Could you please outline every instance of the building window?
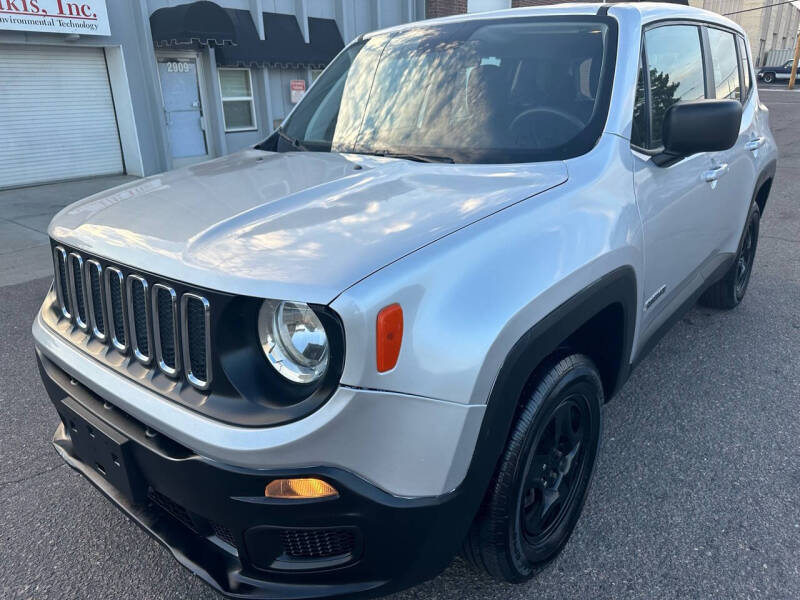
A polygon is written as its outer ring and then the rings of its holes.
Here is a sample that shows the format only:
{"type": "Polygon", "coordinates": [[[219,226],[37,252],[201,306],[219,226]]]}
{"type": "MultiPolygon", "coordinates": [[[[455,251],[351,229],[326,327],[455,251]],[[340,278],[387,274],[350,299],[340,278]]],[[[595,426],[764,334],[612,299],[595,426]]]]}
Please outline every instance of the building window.
{"type": "Polygon", "coordinates": [[[257,129],[251,75],[250,70],[242,68],[222,68],[218,70],[225,127],[225,132],[245,131],[257,129]]]}

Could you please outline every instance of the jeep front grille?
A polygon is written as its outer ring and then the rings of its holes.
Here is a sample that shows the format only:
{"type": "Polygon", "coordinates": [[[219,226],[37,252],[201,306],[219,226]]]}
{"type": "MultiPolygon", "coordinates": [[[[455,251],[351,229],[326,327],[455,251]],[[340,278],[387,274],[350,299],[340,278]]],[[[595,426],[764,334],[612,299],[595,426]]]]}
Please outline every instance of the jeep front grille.
{"type": "Polygon", "coordinates": [[[105,314],[106,312],[105,301],[102,291],[103,283],[103,272],[102,267],[98,261],[89,259],[86,263],[86,274],[89,315],[89,322],[93,335],[98,339],[105,342],[107,338],[105,323],[105,314]]]}
{"type": "Polygon", "coordinates": [[[71,304],[74,308],[74,322],[84,331],[88,330],[88,320],[85,301],[85,289],[84,284],[85,280],[84,265],[83,259],[79,254],[72,252],[68,258],[68,268],[69,288],[71,300],[71,304]]]}
{"type": "Polygon", "coordinates": [[[166,285],[160,283],[153,286],[153,296],[152,300],[155,341],[155,349],[158,365],[161,370],[169,375],[175,375],[180,367],[180,362],[178,356],[178,306],[177,295],[174,289],[166,285]]]}
{"type": "Polygon", "coordinates": [[[182,305],[184,316],[182,327],[183,331],[184,354],[186,358],[187,377],[192,384],[199,388],[204,389],[208,387],[210,380],[208,368],[208,357],[210,353],[209,333],[210,325],[210,305],[206,299],[195,294],[183,294],[182,305]]]}
{"type": "Polygon", "coordinates": [[[150,368],[154,368],[175,379],[183,374],[188,382],[197,389],[208,390],[211,380],[210,303],[204,296],[194,292],[183,292],[180,296],[172,286],[150,275],[123,272],[122,268],[106,264],[77,252],[67,252],[62,246],[55,246],[53,252],[56,294],[60,318],[68,320],[87,335],[150,368]]]}
{"type": "Polygon", "coordinates": [[[55,286],[58,301],[61,313],[64,318],[71,319],[71,308],[70,301],[69,284],[67,276],[67,265],[66,267],[67,256],[66,251],[60,247],[55,247],[53,251],[54,260],[55,286]]]}
{"type": "Polygon", "coordinates": [[[123,293],[124,285],[124,275],[120,270],[114,267],[107,267],[105,270],[105,284],[106,302],[108,311],[107,315],[111,327],[112,339],[111,337],[112,344],[117,350],[123,353],[127,353],[128,348],[127,343],[127,325],[126,318],[127,312],[123,293]]]}
{"type": "Polygon", "coordinates": [[[129,318],[129,329],[131,333],[131,340],[134,357],[145,365],[149,365],[152,360],[151,348],[152,344],[150,305],[147,298],[149,287],[147,280],[137,275],[129,275],[126,280],[127,292],[127,299],[129,318]]]}

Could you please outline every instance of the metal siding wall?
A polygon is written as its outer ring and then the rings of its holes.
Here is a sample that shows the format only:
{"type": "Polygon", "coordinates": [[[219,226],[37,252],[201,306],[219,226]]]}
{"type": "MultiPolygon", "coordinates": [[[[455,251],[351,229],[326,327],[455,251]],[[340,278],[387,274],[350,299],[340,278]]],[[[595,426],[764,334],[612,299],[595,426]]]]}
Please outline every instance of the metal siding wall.
{"type": "Polygon", "coordinates": [[[336,10],[335,3],[330,0],[307,0],[308,14],[310,17],[314,17],[334,19],[336,15],[336,10]]]}
{"type": "Polygon", "coordinates": [[[405,21],[403,13],[403,4],[405,0],[378,0],[380,3],[380,20],[379,27],[384,27],[401,23],[405,21]]]}
{"type": "Polygon", "coordinates": [[[0,43],[41,46],[45,45],[67,49],[78,47],[121,47],[125,69],[123,73],[113,73],[127,79],[127,89],[121,90],[120,96],[129,96],[127,113],[130,117],[125,130],[137,139],[128,140],[127,148],[138,145],[140,152],[139,158],[145,174],[153,174],[164,170],[167,166],[167,154],[166,137],[157,71],[149,31],[148,10],[145,0],[106,0],[111,31],[111,36],[81,35],[77,41],[65,42],[65,35],[30,32],[0,31],[0,43]]]}
{"type": "Polygon", "coordinates": [[[372,22],[372,15],[369,9],[365,10],[365,5],[362,3],[354,3],[355,5],[354,15],[355,25],[355,37],[362,34],[370,31],[373,29],[372,22]]]}

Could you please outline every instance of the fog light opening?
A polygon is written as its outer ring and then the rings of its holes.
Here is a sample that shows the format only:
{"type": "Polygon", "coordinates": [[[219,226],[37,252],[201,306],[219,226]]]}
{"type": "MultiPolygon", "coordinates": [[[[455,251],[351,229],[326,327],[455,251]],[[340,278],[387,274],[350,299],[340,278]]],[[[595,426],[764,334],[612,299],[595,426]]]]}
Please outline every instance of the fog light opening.
{"type": "Polygon", "coordinates": [[[291,479],[279,479],[271,481],[265,488],[265,497],[275,499],[281,499],[290,500],[335,498],[339,495],[336,489],[326,482],[316,478],[293,478],[291,479]]]}

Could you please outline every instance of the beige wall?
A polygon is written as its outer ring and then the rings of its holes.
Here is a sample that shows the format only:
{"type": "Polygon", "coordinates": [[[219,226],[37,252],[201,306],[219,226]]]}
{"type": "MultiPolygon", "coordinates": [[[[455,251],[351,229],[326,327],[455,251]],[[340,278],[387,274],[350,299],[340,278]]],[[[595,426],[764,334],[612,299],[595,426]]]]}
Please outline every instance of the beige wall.
{"type": "Polygon", "coordinates": [[[690,0],[690,5],[722,14],[745,10],[766,7],[761,10],[752,10],[728,16],[744,28],[748,36],[756,65],[761,65],[768,51],[773,49],[794,48],[795,41],[800,23],[800,10],[792,4],[783,4],[776,6],[769,6],[783,0],[690,0]]]}

